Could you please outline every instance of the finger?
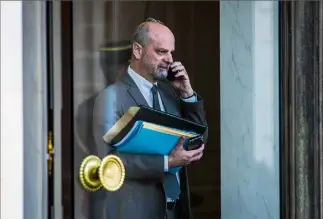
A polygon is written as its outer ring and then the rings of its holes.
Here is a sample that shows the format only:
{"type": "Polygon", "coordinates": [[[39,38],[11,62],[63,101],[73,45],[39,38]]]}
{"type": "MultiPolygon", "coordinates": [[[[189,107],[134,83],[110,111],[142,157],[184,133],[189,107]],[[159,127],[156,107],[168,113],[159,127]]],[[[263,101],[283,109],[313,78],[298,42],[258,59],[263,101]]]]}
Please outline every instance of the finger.
{"type": "Polygon", "coordinates": [[[185,72],[185,67],[182,65],[178,65],[180,66],[177,66],[173,68],[172,69],[173,72],[185,72]]]}
{"type": "Polygon", "coordinates": [[[190,162],[192,162],[197,161],[201,159],[203,155],[203,152],[200,153],[195,156],[191,158],[190,162]]]}
{"type": "Polygon", "coordinates": [[[176,74],[175,75],[176,78],[182,78],[187,79],[188,77],[186,73],[184,72],[186,71],[182,71],[180,72],[179,72],[176,74]]]}
{"type": "Polygon", "coordinates": [[[169,66],[172,68],[182,65],[182,63],[180,62],[174,62],[169,66]]]}
{"type": "Polygon", "coordinates": [[[194,156],[190,159],[191,162],[194,161],[200,160],[202,158],[203,154],[203,152],[200,152],[200,153],[194,156]]]}
{"type": "Polygon", "coordinates": [[[178,142],[176,147],[179,148],[183,148],[183,146],[185,141],[185,137],[183,136],[181,136],[178,142]]]}
{"type": "Polygon", "coordinates": [[[197,151],[202,152],[203,152],[205,147],[204,142],[197,150],[196,148],[197,151]]]}
{"type": "Polygon", "coordinates": [[[202,152],[198,154],[197,154],[189,159],[187,162],[191,162],[189,163],[197,161],[201,159],[203,155],[203,152],[202,152]]]}
{"type": "Polygon", "coordinates": [[[189,156],[193,157],[200,153],[204,151],[204,145],[203,143],[200,147],[194,150],[191,150],[187,152],[190,153],[189,156]]]}

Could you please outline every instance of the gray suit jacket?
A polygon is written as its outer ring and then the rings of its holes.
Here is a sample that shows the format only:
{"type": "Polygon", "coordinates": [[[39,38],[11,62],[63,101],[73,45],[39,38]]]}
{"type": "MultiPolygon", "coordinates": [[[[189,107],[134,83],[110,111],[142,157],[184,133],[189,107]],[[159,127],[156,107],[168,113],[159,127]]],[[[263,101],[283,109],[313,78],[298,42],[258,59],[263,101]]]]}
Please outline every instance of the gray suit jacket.
{"type": "MultiPolygon", "coordinates": [[[[125,166],[126,172],[125,182],[121,188],[115,192],[100,191],[102,195],[96,194],[96,200],[94,203],[96,211],[102,212],[102,208],[105,209],[106,218],[111,219],[164,219],[166,210],[166,199],[162,183],[165,176],[164,167],[164,157],[156,155],[139,155],[120,153],[115,152],[112,147],[104,142],[102,137],[123,114],[127,111],[129,107],[141,104],[149,106],[135,83],[129,75],[126,73],[123,79],[108,87],[101,91],[95,101],[93,112],[93,135],[96,143],[98,156],[102,158],[111,153],[113,153],[120,157],[125,166]],[[102,202],[97,200],[103,200],[102,202]]],[[[198,102],[194,103],[188,103],[181,100],[166,80],[162,82],[158,82],[159,90],[166,112],[183,117],[198,123],[206,124],[203,100],[198,94],[198,102]]],[[[185,168],[183,172],[185,179],[181,178],[182,186],[187,191],[182,191],[183,203],[183,212],[189,213],[186,208],[189,208],[189,197],[185,197],[188,192],[187,180],[185,168]]],[[[103,217],[99,216],[93,218],[98,219],[103,217]]],[[[189,219],[189,214],[184,217],[189,219]]]]}

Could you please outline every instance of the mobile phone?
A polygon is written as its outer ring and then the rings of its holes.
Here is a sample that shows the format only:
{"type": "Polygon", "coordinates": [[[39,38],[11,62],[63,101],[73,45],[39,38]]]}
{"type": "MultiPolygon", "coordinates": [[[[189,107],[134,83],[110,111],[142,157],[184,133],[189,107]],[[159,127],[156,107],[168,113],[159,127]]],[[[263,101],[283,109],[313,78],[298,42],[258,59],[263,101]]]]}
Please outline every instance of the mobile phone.
{"type": "Polygon", "coordinates": [[[171,67],[169,67],[167,76],[167,80],[172,81],[176,80],[176,79],[175,75],[179,72],[177,71],[173,71],[171,67]]]}
{"type": "Polygon", "coordinates": [[[190,150],[194,150],[200,148],[204,142],[203,139],[203,135],[199,135],[194,137],[193,137],[188,140],[187,150],[189,151],[190,150]]]}

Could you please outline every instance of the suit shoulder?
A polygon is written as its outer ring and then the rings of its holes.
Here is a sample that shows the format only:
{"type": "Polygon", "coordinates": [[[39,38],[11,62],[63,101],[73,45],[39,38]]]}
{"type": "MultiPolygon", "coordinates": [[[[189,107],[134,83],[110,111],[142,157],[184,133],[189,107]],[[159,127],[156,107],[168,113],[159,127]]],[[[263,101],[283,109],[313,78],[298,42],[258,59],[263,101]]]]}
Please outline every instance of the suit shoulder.
{"type": "Polygon", "coordinates": [[[96,101],[106,100],[110,100],[114,99],[115,96],[117,91],[116,87],[113,83],[112,85],[107,86],[100,91],[99,91],[95,101],[98,102],[96,101]]]}
{"type": "Polygon", "coordinates": [[[114,100],[115,101],[118,97],[116,96],[119,96],[123,94],[126,90],[126,86],[121,82],[116,82],[112,84],[107,86],[100,91],[99,90],[98,94],[96,98],[96,102],[98,100],[103,100],[101,99],[112,101],[110,100],[114,100]]]}

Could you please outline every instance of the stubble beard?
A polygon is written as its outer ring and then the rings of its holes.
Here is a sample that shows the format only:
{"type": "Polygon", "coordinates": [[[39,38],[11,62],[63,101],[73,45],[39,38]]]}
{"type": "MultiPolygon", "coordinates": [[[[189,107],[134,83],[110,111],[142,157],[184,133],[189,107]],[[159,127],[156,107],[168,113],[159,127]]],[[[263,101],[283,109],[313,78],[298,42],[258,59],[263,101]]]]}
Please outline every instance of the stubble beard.
{"type": "Polygon", "coordinates": [[[145,66],[148,71],[149,74],[152,75],[153,79],[157,81],[158,80],[164,80],[167,76],[167,71],[162,69],[158,68],[158,63],[157,65],[152,62],[150,58],[146,55],[143,58],[143,62],[145,66]]]}

